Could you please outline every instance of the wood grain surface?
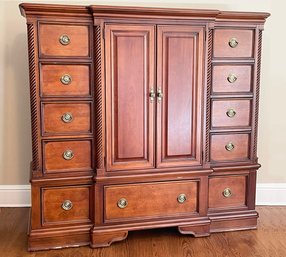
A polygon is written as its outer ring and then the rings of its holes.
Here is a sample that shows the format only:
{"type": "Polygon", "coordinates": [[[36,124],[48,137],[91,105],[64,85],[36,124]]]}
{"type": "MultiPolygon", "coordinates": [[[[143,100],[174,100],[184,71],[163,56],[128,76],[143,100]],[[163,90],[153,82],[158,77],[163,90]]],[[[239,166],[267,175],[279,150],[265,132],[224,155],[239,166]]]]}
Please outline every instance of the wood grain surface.
{"type": "Polygon", "coordinates": [[[265,206],[256,208],[260,214],[260,218],[258,221],[258,230],[254,230],[238,232],[218,233],[214,234],[210,237],[200,238],[195,238],[185,235],[180,235],[175,228],[160,229],[130,232],[126,240],[113,244],[107,248],[92,249],[88,247],[72,248],[60,250],[53,250],[27,253],[27,229],[29,214],[29,208],[0,208],[0,250],[1,256],[10,257],[114,257],[112,256],[121,257],[176,257],[231,257],[286,257],[286,207],[267,207],[265,206]]]}

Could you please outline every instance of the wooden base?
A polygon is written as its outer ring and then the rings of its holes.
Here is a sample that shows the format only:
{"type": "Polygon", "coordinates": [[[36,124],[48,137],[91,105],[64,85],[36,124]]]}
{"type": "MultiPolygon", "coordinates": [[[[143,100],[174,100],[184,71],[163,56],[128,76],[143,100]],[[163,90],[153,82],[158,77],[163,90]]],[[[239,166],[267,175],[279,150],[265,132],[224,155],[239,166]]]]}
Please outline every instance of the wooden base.
{"type": "Polygon", "coordinates": [[[48,250],[51,249],[58,249],[88,245],[90,244],[90,226],[83,229],[81,228],[61,228],[61,230],[54,230],[44,229],[37,231],[31,231],[28,236],[28,251],[48,250]]]}
{"type": "Polygon", "coordinates": [[[128,235],[128,231],[168,227],[178,227],[178,231],[182,234],[187,234],[192,235],[195,237],[201,237],[208,236],[212,233],[228,231],[235,231],[251,229],[256,229],[258,214],[256,211],[246,211],[248,212],[237,214],[210,214],[209,219],[208,217],[184,220],[168,220],[157,222],[145,222],[126,225],[121,224],[96,227],[91,230],[90,226],[83,229],[71,228],[67,228],[63,230],[51,230],[45,229],[31,232],[29,236],[29,251],[45,250],[50,249],[58,249],[70,247],[77,247],[85,245],[89,245],[93,248],[106,247],[110,246],[114,242],[124,240],[128,235]]]}

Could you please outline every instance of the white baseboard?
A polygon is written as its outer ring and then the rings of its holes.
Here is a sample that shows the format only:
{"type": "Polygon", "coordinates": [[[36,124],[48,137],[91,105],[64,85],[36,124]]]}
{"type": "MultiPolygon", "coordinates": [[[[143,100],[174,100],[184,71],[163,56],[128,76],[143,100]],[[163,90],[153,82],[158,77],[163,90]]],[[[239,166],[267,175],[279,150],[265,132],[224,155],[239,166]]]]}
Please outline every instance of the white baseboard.
{"type": "Polygon", "coordinates": [[[31,196],[30,198],[31,190],[31,186],[29,185],[0,185],[0,207],[27,207],[31,205],[31,196]]]}
{"type": "Polygon", "coordinates": [[[274,205],[272,206],[279,205],[286,205],[286,183],[258,183],[257,185],[256,204],[259,205],[274,205]]]}
{"type": "MultiPolygon", "coordinates": [[[[29,207],[31,204],[31,199],[30,195],[31,187],[30,185],[0,185],[0,207],[29,207]]],[[[271,205],[273,206],[278,205],[286,205],[286,183],[257,183],[256,205],[271,205]]]]}

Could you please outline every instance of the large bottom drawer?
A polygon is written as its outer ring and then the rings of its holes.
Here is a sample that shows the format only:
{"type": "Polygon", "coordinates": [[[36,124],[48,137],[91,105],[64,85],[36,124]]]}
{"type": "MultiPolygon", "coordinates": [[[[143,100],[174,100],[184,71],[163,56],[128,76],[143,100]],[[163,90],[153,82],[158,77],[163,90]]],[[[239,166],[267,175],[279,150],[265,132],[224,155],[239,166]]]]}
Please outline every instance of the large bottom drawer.
{"type": "Polygon", "coordinates": [[[153,218],[172,215],[172,216],[198,213],[198,181],[186,181],[182,182],[168,182],[148,183],[121,185],[104,186],[105,202],[105,221],[116,220],[126,220],[144,218],[153,218]]]}

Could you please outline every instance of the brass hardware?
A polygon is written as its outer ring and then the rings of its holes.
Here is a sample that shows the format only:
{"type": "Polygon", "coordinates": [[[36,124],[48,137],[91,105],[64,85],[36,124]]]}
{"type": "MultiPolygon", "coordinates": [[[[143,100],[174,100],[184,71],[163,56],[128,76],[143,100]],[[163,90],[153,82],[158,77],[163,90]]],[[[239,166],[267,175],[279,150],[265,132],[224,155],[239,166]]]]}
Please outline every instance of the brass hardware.
{"type": "Polygon", "coordinates": [[[231,83],[232,83],[236,82],[237,78],[238,77],[234,74],[229,74],[227,78],[228,82],[231,83]]]}
{"type": "Polygon", "coordinates": [[[156,95],[153,88],[152,90],[151,88],[149,95],[151,103],[152,102],[153,102],[156,96],[156,95]]]}
{"type": "Polygon", "coordinates": [[[73,119],[72,113],[66,112],[68,113],[64,113],[61,118],[63,122],[68,123],[70,123],[73,119]]]}
{"type": "Polygon", "coordinates": [[[187,199],[187,198],[185,194],[181,194],[177,197],[177,201],[180,203],[184,203],[187,199]]]}
{"type": "Polygon", "coordinates": [[[59,39],[59,42],[63,45],[65,46],[66,45],[70,44],[71,41],[68,35],[61,35],[59,39]]]}
{"type": "Polygon", "coordinates": [[[229,45],[232,49],[233,48],[237,47],[238,43],[239,43],[237,39],[235,38],[231,38],[229,41],[229,45]]]}
{"type": "Polygon", "coordinates": [[[70,200],[66,200],[62,203],[62,207],[61,205],[62,209],[64,209],[66,211],[71,210],[73,206],[73,204],[70,200]]]}
{"type": "Polygon", "coordinates": [[[69,85],[72,81],[72,77],[68,74],[64,74],[60,79],[61,83],[64,85],[69,85]]]}
{"type": "Polygon", "coordinates": [[[118,200],[117,205],[119,208],[123,209],[127,207],[128,203],[126,199],[124,198],[122,198],[118,200]]]}
{"type": "Polygon", "coordinates": [[[70,149],[66,150],[63,154],[63,158],[66,160],[71,160],[74,156],[73,152],[71,151],[73,150],[68,150],[70,149]]]}
{"type": "Polygon", "coordinates": [[[157,96],[159,102],[162,100],[163,94],[161,89],[158,89],[157,96]]]}
{"type": "Polygon", "coordinates": [[[230,188],[225,188],[223,191],[223,196],[227,198],[228,198],[232,196],[232,193],[230,188]]]}
{"type": "Polygon", "coordinates": [[[233,143],[231,142],[229,142],[229,143],[225,145],[225,149],[228,151],[230,151],[234,150],[235,147],[233,143]]]}
{"type": "Polygon", "coordinates": [[[226,114],[229,118],[233,118],[236,114],[236,111],[235,110],[231,108],[232,109],[228,109],[226,113],[226,114]]]}

